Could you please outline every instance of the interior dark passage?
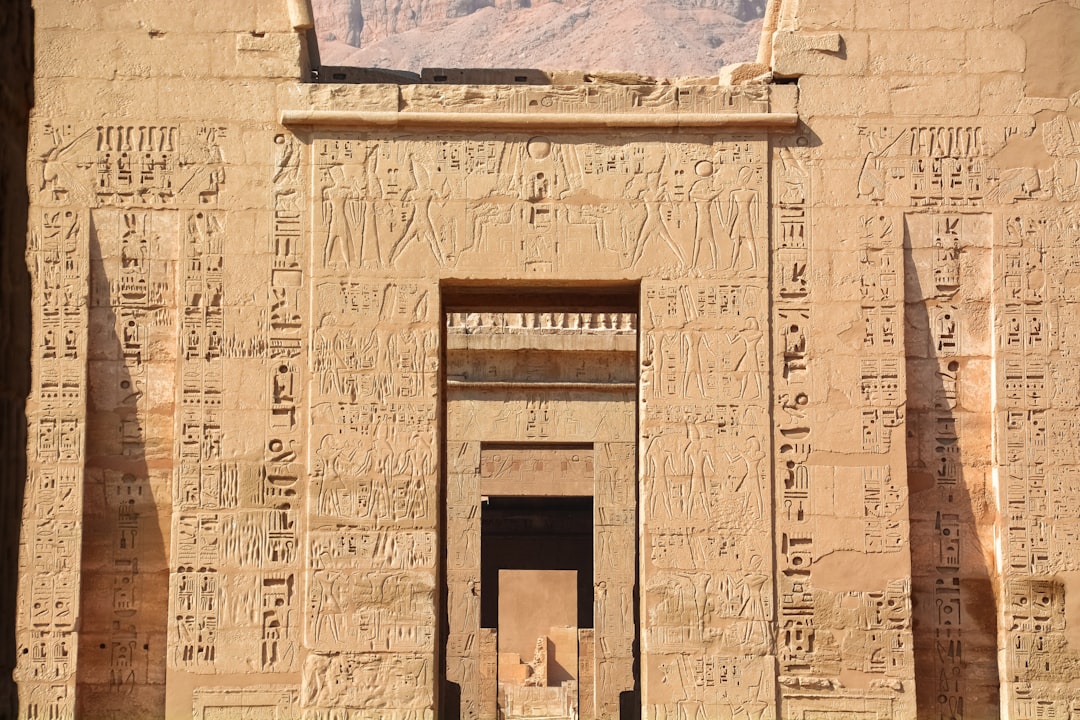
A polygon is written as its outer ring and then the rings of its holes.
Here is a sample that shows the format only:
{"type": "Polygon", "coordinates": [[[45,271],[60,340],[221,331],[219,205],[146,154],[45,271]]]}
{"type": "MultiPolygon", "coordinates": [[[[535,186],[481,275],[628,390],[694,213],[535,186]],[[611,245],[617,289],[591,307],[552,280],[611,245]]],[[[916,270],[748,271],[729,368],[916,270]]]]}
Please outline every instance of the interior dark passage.
{"type": "Polygon", "coordinates": [[[498,579],[500,570],[577,570],[578,628],[593,628],[593,502],[591,497],[490,497],[481,506],[481,584],[484,590],[481,597],[481,627],[498,627],[498,579]]]}

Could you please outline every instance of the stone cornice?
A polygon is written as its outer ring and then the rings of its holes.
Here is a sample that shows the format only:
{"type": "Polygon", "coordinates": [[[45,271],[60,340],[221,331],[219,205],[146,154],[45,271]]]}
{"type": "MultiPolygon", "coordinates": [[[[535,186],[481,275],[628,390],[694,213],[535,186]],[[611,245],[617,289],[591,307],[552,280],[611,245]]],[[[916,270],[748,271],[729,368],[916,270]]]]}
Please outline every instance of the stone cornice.
{"type": "Polygon", "coordinates": [[[789,130],[798,125],[798,113],[684,113],[674,112],[636,113],[533,113],[422,111],[412,112],[333,110],[287,110],[280,112],[281,125],[293,127],[343,128],[383,127],[461,130],[607,129],[674,128],[712,129],[766,129],[789,130]]]}

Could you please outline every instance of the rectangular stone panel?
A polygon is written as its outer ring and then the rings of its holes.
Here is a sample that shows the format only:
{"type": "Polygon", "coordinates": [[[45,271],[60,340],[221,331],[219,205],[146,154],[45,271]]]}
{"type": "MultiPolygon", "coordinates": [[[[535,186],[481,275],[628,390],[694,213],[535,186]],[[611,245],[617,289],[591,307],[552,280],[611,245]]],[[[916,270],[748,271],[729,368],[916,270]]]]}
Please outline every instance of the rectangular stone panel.
{"type": "Polygon", "coordinates": [[[484,443],[481,448],[480,471],[480,491],[482,495],[510,496],[515,495],[536,496],[559,495],[592,496],[594,491],[594,474],[593,451],[591,446],[569,447],[558,446],[492,445],[484,443]]]}

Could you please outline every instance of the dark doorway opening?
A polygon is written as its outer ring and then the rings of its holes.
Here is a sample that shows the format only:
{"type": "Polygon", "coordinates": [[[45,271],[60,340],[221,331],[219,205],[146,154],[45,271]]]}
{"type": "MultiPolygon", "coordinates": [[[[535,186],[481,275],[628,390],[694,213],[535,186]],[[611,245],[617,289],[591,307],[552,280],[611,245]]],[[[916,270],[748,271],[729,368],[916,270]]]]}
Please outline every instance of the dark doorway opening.
{"type": "Polygon", "coordinates": [[[500,570],[577,570],[577,627],[593,629],[593,501],[591,497],[488,497],[481,505],[481,627],[498,627],[498,582],[500,570]]]}

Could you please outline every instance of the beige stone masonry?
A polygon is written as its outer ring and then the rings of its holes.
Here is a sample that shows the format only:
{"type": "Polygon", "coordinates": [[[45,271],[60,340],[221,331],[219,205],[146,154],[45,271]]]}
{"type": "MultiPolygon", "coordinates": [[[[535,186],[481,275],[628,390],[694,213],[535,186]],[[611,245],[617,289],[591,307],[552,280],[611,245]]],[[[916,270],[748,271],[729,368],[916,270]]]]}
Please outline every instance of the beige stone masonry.
{"type": "Polygon", "coordinates": [[[32,285],[32,361],[15,635],[19,718],[386,720],[643,717],[650,720],[862,718],[1067,718],[1080,713],[1077,644],[1080,361],[1080,159],[1080,6],[1069,0],[772,0],[758,62],[664,82],[618,73],[433,69],[406,84],[352,69],[320,73],[309,6],[302,0],[201,5],[46,0],[36,8],[36,108],[30,124],[28,268],[32,285]]]}

